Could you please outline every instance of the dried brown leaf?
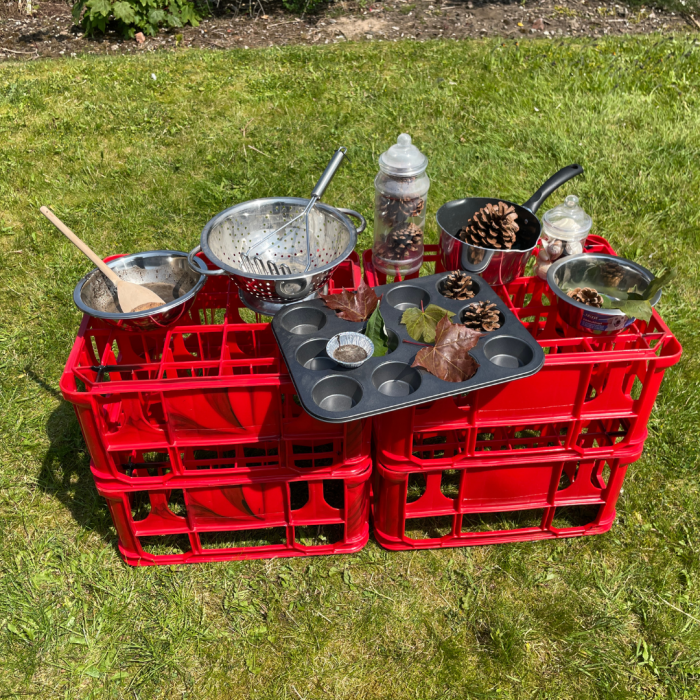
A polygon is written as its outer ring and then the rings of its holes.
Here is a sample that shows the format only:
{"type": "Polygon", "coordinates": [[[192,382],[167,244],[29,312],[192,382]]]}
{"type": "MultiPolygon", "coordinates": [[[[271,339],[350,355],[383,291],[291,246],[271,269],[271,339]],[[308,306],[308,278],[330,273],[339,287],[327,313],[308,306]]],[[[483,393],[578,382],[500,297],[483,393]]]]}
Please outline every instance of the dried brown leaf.
{"type": "Polygon", "coordinates": [[[338,312],[338,316],[345,320],[355,322],[361,322],[367,320],[372,314],[376,308],[378,303],[378,297],[372,288],[362,281],[356,292],[345,290],[338,294],[320,295],[327,307],[338,312]]]}
{"type": "Polygon", "coordinates": [[[452,382],[460,382],[471,378],[477,371],[478,365],[469,352],[477,343],[482,334],[460,324],[453,324],[448,317],[443,317],[437,325],[435,345],[421,349],[417,354],[413,363],[412,367],[422,367],[435,376],[445,381],[452,382]]]}

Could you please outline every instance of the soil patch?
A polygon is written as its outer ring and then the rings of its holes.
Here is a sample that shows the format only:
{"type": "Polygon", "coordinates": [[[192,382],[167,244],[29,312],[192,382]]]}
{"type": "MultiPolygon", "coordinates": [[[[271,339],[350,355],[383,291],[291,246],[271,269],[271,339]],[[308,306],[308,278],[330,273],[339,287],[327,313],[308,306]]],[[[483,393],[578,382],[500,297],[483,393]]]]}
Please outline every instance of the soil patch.
{"type": "Polygon", "coordinates": [[[691,16],[682,17],[670,12],[636,8],[590,0],[538,0],[524,4],[479,3],[469,1],[447,0],[443,2],[389,0],[361,7],[353,3],[343,2],[332,5],[322,14],[301,19],[278,10],[252,17],[229,11],[203,21],[201,26],[167,30],[141,44],[112,34],[93,39],[86,38],[74,24],[69,5],[45,3],[38,4],[31,16],[21,13],[16,2],[0,4],[0,60],[35,59],[42,57],[71,57],[79,54],[136,53],[144,51],[175,50],[191,47],[212,49],[247,48],[301,44],[325,44],[349,41],[395,41],[401,39],[419,40],[501,36],[505,38],[583,36],[596,37],[657,32],[699,31],[700,22],[691,16]]]}

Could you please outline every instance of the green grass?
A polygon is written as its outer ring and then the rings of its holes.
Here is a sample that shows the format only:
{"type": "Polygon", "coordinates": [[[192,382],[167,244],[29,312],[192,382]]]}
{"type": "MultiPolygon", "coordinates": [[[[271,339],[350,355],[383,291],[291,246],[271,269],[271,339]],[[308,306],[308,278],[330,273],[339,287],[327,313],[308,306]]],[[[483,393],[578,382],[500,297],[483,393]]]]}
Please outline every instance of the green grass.
{"type": "Polygon", "coordinates": [[[700,694],[700,558],[698,295],[700,288],[700,46],[689,37],[553,42],[399,43],[160,55],[4,64],[0,70],[0,671],[0,697],[83,698],[392,698],[695,698],[700,694]],[[435,238],[434,212],[443,201],[468,194],[494,193],[523,202],[558,166],[581,162],[588,175],[551,198],[549,206],[575,191],[594,220],[594,232],[609,237],[619,252],[654,269],[675,264],[680,276],[658,307],[686,348],[681,364],[668,371],[651,422],[645,456],[629,470],[613,531],[600,537],[455,550],[389,554],[372,542],[357,556],[135,569],[121,563],[109,516],[90,479],[88,458],[72,409],[58,396],[57,382],[80,320],[71,300],[72,287],[91,265],[38,214],[46,203],[103,255],[162,247],[189,250],[209,217],[234,202],[271,195],[307,195],[334,148],[347,144],[350,157],[328,190],[327,202],[360,210],[371,221],[376,158],[405,129],[430,159],[429,237],[435,238]]]}

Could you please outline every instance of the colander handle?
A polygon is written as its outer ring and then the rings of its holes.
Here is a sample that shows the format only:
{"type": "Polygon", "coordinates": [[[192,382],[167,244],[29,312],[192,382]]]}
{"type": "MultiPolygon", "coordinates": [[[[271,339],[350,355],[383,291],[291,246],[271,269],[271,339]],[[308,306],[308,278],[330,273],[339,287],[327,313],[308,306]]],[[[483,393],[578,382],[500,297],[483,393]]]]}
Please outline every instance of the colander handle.
{"type": "Polygon", "coordinates": [[[323,173],[316,184],[311,194],[312,198],[321,199],[326,189],[339,167],[347,151],[346,147],[340,147],[334,154],[323,173]]]}
{"type": "Polygon", "coordinates": [[[339,211],[346,215],[350,216],[359,220],[360,221],[360,225],[356,230],[357,235],[361,234],[365,230],[366,226],[366,221],[364,217],[359,213],[353,210],[342,208],[338,208],[338,212],[339,211]]]}
{"type": "Polygon", "coordinates": [[[225,270],[221,269],[211,270],[207,269],[203,269],[199,266],[194,263],[194,258],[201,250],[201,245],[197,245],[187,256],[188,263],[193,270],[199,274],[207,276],[217,276],[225,274],[225,270]]]}

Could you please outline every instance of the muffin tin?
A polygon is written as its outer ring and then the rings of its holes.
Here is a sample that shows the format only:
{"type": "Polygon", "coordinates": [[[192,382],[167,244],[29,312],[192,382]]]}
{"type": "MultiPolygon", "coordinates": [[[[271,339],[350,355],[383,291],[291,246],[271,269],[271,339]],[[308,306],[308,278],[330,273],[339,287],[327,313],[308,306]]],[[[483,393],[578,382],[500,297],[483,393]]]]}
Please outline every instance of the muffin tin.
{"type": "Polygon", "coordinates": [[[376,294],[382,297],[381,310],[388,337],[389,352],[384,357],[371,357],[358,368],[343,368],[325,352],[327,341],[339,332],[350,331],[362,332],[367,324],[344,321],[320,299],[293,304],[273,317],[272,328],[303,407],[313,417],[325,422],[341,423],[468,392],[535,374],[544,364],[544,351],[490,286],[479,276],[471,275],[478,289],[474,299],[458,301],[444,297],[440,291],[442,282],[450,273],[441,274],[375,287],[376,294]],[[409,308],[434,304],[455,313],[454,322],[461,320],[463,312],[470,304],[488,300],[496,304],[501,315],[501,328],[483,335],[470,353],[480,367],[469,380],[454,383],[441,380],[424,370],[410,367],[420,347],[403,341],[414,342],[400,321],[403,312],[409,308]]]}

